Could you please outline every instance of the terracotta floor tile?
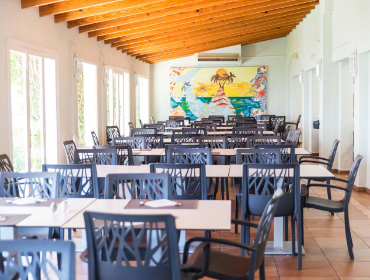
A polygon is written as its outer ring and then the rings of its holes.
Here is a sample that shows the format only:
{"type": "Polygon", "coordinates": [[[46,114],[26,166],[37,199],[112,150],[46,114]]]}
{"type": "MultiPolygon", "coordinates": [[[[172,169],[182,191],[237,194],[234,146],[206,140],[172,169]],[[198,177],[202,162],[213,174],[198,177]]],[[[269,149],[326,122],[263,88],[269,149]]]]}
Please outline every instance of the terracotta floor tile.
{"type": "MultiPolygon", "coordinates": [[[[322,250],[329,249],[347,248],[347,245],[345,237],[341,238],[315,238],[315,240],[318,244],[319,246],[322,250]]],[[[368,249],[369,247],[361,238],[353,237],[352,239],[354,247],[354,249],[368,249]]]]}
{"type": "MultiPolygon", "coordinates": [[[[330,248],[332,249],[323,249],[323,251],[326,257],[330,262],[335,261],[350,261],[350,260],[347,248],[334,248],[336,249],[330,248]]],[[[370,249],[366,249],[356,248],[354,246],[353,250],[354,256],[354,261],[356,262],[360,261],[358,262],[370,261],[370,249]]]]}
{"type": "Polygon", "coordinates": [[[337,277],[280,277],[280,280],[339,280],[339,278],[337,277]]]}
{"type": "MultiPolygon", "coordinates": [[[[345,229],[343,228],[310,228],[308,229],[312,236],[312,237],[317,238],[324,238],[328,237],[337,238],[345,238],[345,229]]],[[[353,231],[352,233],[352,238],[357,237],[356,234],[355,235],[353,231]]]]}
{"type": "Polygon", "coordinates": [[[299,277],[310,277],[314,276],[319,277],[337,277],[334,271],[330,265],[328,261],[322,261],[320,262],[303,262],[303,270],[297,270],[297,264],[292,262],[275,262],[278,272],[280,277],[292,276],[299,277]]]}
{"type": "Polygon", "coordinates": [[[349,261],[345,262],[331,262],[331,264],[336,273],[341,277],[368,277],[369,280],[370,278],[370,262],[358,262],[349,261]]]}
{"type": "Polygon", "coordinates": [[[344,223],[342,220],[338,219],[306,219],[305,218],[304,223],[307,228],[340,228],[344,227],[344,223]]]}

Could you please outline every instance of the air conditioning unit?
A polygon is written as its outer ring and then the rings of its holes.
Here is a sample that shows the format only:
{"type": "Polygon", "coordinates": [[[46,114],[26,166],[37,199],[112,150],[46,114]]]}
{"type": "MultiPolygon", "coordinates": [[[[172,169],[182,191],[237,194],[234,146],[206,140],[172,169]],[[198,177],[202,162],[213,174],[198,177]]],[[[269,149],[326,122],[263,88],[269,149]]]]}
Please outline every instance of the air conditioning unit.
{"type": "Polygon", "coordinates": [[[196,65],[204,64],[213,65],[221,64],[224,65],[226,64],[231,65],[240,65],[241,61],[240,54],[236,53],[199,53],[195,55],[196,63],[196,65]]]}

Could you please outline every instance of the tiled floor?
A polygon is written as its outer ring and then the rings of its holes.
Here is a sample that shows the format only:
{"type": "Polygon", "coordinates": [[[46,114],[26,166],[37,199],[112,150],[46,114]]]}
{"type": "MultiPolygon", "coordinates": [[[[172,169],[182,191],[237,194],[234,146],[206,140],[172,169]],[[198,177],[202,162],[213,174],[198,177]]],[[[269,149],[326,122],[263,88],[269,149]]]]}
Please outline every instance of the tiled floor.
{"type": "MultiPolygon", "coordinates": [[[[292,256],[287,256],[283,255],[275,256],[267,255],[265,260],[267,280],[339,280],[370,280],[370,196],[363,192],[353,192],[350,204],[350,221],[354,246],[355,261],[350,261],[348,254],[344,230],[344,225],[343,214],[336,214],[332,216],[328,213],[312,209],[305,209],[304,214],[304,221],[305,247],[306,254],[303,258],[303,270],[297,270],[297,258],[292,256]]],[[[87,264],[80,261],[76,255],[76,267],[77,279],[87,279],[87,264]]],[[[239,235],[234,233],[234,229],[228,232],[214,232],[211,237],[239,240],[239,235]]],[[[239,251],[226,246],[214,246],[213,250],[221,250],[230,254],[234,254],[239,255],[239,251]]],[[[326,189],[312,189],[311,195],[326,197],[326,189]]],[[[186,237],[191,237],[197,235],[203,235],[203,232],[188,232],[186,237]]],[[[333,198],[336,199],[342,197],[340,191],[333,191],[333,198]]],[[[230,197],[234,206],[234,191],[230,188],[230,197]]],[[[346,175],[337,175],[337,177],[346,178],[346,175]]],[[[258,279],[258,272],[255,277],[258,279]]]]}

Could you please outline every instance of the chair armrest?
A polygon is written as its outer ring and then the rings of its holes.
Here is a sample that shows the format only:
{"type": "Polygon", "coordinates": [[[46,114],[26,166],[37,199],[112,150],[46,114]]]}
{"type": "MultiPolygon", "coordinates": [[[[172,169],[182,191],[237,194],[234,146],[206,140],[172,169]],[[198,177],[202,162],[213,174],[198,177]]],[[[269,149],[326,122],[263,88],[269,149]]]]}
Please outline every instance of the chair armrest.
{"type": "Polygon", "coordinates": [[[295,122],[285,122],[285,124],[292,124],[297,125],[297,123],[295,122]]]}
{"type": "Polygon", "coordinates": [[[232,219],[231,221],[233,224],[245,226],[251,227],[258,228],[258,224],[257,223],[253,223],[249,221],[242,220],[232,219]]]}
{"type": "Polygon", "coordinates": [[[305,187],[308,189],[311,187],[323,187],[336,189],[348,192],[349,190],[345,188],[333,185],[327,184],[310,184],[305,187]]]}
{"type": "Polygon", "coordinates": [[[324,162],[317,160],[301,160],[300,158],[299,163],[299,164],[304,163],[314,163],[321,164],[329,166],[333,166],[332,165],[326,162],[324,162]]]}
{"type": "Polygon", "coordinates": [[[335,178],[331,178],[328,180],[332,180],[341,182],[348,183],[348,181],[343,179],[334,177],[335,178]]]}
{"type": "Polygon", "coordinates": [[[187,261],[189,252],[190,244],[194,242],[200,242],[215,243],[219,244],[228,245],[251,251],[256,251],[256,248],[249,245],[229,240],[212,238],[202,237],[195,237],[190,239],[185,243],[183,255],[183,263],[185,264],[187,261]]]}
{"type": "Polygon", "coordinates": [[[307,159],[305,158],[310,159],[322,160],[329,161],[329,159],[321,157],[315,156],[310,156],[306,155],[308,156],[302,156],[301,155],[300,160],[303,159],[307,159]]]}

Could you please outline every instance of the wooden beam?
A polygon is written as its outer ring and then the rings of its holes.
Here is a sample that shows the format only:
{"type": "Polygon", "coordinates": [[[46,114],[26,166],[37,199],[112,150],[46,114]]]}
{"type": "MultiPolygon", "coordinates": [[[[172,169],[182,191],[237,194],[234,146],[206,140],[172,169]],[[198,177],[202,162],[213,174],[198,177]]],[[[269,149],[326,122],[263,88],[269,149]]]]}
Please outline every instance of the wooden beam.
{"type": "MultiPolygon", "coordinates": [[[[76,10],[63,13],[54,16],[55,22],[62,22],[69,21],[68,27],[70,28],[82,25],[82,24],[74,25],[86,20],[92,18],[96,21],[104,21],[109,19],[118,18],[123,16],[141,12],[150,11],[159,5],[163,6],[164,0],[138,0],[134,1],[128,0],[115,0],[116,2],[111,3],[107,3],[103,5],[88,8],[80,10],[76,10]]],[[[179,0],[174,0],[172,1],[168,1],[169,5],[173,5],[169,2],[177,2],[178,6],[179,0]]]]}
{"type": "MultiPolygon", "coordinates": [[[[227,9],[227,7],[220,5],[212,8],[212,12],[206,12],[200,16],[187,17],[183,18],[184,17],[179,14],[174,17],[168,16],[151,20],[142,21],[137,23],[125,24],[124,26],[120,26],[120,28],[124,28],[125,31],[116,32],[111,34],[101,35],[98,37],[98,41],[108,39],[120,37],[126,35],[129,30],[139,27],[143,27],[152,28],[148,25],[161,24],[162,22],[166,26],[173,26],[185,24],[194,22],[194,21],[208,18],[212,22],[224,20],[233,17],[243,14],[244,15],[250,15],[252,16],[257,13],[266,14],[273,10],[280,9],[285,7],[289,4],[293,5],[293,3],[302,3],[311,2],[311,6],[314,0],[273,0],[269,3],[275,3],[279,2],[279,4],[272,5],[267,7],[261,7],[258,5],[252,5],[231,9],[227,9]],[[289,2],[281,3],[285,1],[289,2]]],[[[89,36],[95,36],[105,32],[108,30],[102,29],[104,30],[93,31],[95,32],[89,32],[89,36]]],[[[107,32],[113,32],[110,28],[107,32]]],[[[187,13],[183,13],[187,16],[190,15],[187,13]]]]}
{"type": "Polygon", "coordinates": [[[157,44],[164,40],[164,41],[168,43],[172,41],[183,41],[185,37],[194,36],[200,36],[207,35],[215,31],[217,32],[225,29],[229,30],[233,30],[238,27],[243,26],[244,28],[256,25],[265,26],[271,24],[275,24],[276,22],[291,21],[292,18],[296,19],[305,17],[310,10],[304,10],[303,12],[295,13],[287,13],[269,16],[266,16],[253,19],[241,20],[235,20],[235,19],[219,22],[218,22],[210,27],[207,25],[185,29],[181,29],[169,32],[155,34],[150,36],[142,37],[130,40],[123,41],[118,39],[112,43],[112,47],[127,46],[129,47],[138,45],[143,46],[147,44],[157,44]]]}
{"type": "MultiPolygon", "coordinates": [[[[178,58],[182,57],[186,57],[190,56],[194,54],[194,52],[178,52],[176,53],[171,53],[166,56],[165,55],[161,56],[155,56],[143,58],[139,58],[137,59],[141,59],[150,63],[154,63],[169,60],[178,58]]],[[[230,41],[233,45],[240,44],[244,44],[242,45],[269,40],[284,37],[290,33],[288,32],[281,32],[283,33],[272,35],[265,35],[251,39],[246,41],[244,40],[240,40],[230,41]]],[[[229,46],[229,43],[221,43],[219,44],[215,44],[207,46],[206,47],[197,49],[197,52],[203,52],[219,48],[221,48],[229,46]]]]}
{"type": "MultiPolygon", "coordinates": [[[[224,20],[209,23],[202,21],[188,24],[184,24],[175,29],[175,31],[173,27],[166,27],[154,30],[145,31],[146,29],[142,32],[137,33],[133,30],[133,34],[126,35],[121,37],[105,40],[105,43],[125,42],[129,44],[162,37],[167,37],[171,36],[175,34],[182,34],[190,32],[195,32],[207,29],[219,28],[225,25],[243,22],[247,24],[251,22],[263,20],[272,18],[289,17],[297,13],[309,13],[313,9],[314,5],[313,4],[310,6],[296,6],[278,10],[271,11],[267,15],[264,13],[260,13],[253,15],[249,15],[245,16],[242,12],[242,16],[227,18],[224,20]]],[[[141,27],[139,31],[143,30],[141,27]]],[[[150,27],[146,28],[150,30],[150,27]]]]}
{"type": "MultiPolygon", "coordinates": [[[[174,48],[162,51],[141,55],[135,57],[141,58],[145,58],[157,56],[167,55],[173,53],[175,54],[179,52],[185,52],[189,51],[195,54],[200,49],[207,47],[222,44],[220,45],[225,45],[230,46],[235,42],[251,40],[251,36],[248,34],[239,34],[232,36],[214,40],[208,41],[204,41],[190,46],[174,48]]],[[[256,34],[256,36],[270,35],[274,35],[278,33],[290,32],[293,29],[291,28],[286,28],[278,31],[274,30],[267,30],[263,32],[256,34]]],[[[214,47],[210,49],[215,49],[214,47]]]]}
{"type": "Polygon", "coordinates": [[[23,9],[33,7],[39,6],[46,5],[53,3],[65,1],[66,0],[21,0],[21,8],[23,9]]]}
{"type": "MultiPolygon", "coordinates": [[[[283,22],[279,22],[272,24],[268,26],[261,26],[257,24],[252,26],[245,27],[245,26],[236,27],[232,29],[228,29],[218,30],[214,32],[207,34],[200,34],[202,41],[214,40],[239,34],[249,34],[253,35],[266,30],[271,30],[275,29],[277,33],[281,29],[289,28],[293,29],[303,18],[293,18],[289,21],[283,22]]],[[[147,45],[139,46],[121,46],[116,49],[136,54],[144,54],[162,50],[170,49],[171,48],[188,46],[194,44],[199,43],[199,38],[191,36],[193,37],[180,38],[182,39],[180,40],[170,42],[166,42],[165,40],[160,43],[156,43],[147,45]]]]}
{"type": "MultiPolygon", "coordinates": [[[[176,19],[178,17],[183,18],[191,16],[202,15],[211,13],[213,11],[219,11],[223,6],[223,9],[229,9],[253,4],[253,0],[224,0],[226,1],[216,0],[209,1],[203,0],[197,0],[187,4],[173,7],[161,7],[163,8],[150,13],[144,12],[136,14],[131,14],[125,15],[120,18],[83,26],[79,28],[80,32],[90,31],[88,36],[91,36],[92,32],[98,32],[96,36],[121,31],[124,25],[141,21],[158,19],[167,17],[170,21],[176,19]]],[[[259,0],[268,2],[272,0],[259,0]]],[[[284,0],[286,1],[293,1],[295,0],[284,0]]],[[[277,0],[280,1],[285,1],[283,0],[277,0]]]]}
{"type": "Polygon", "coordinates": [[[120,1],[118,0],[83,0],[85,1],[77,0],[66,0],[64,1],[63,1],[47,5],[40,7],[39,11],[39,15],[42,17],[44,16],[53,15],[61,13],[65,13],[70,11],[77,10],[83,11],[85,9],[96,6],[101,7],[98,5],[108,4],[106,3],[120,1]]]}

